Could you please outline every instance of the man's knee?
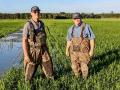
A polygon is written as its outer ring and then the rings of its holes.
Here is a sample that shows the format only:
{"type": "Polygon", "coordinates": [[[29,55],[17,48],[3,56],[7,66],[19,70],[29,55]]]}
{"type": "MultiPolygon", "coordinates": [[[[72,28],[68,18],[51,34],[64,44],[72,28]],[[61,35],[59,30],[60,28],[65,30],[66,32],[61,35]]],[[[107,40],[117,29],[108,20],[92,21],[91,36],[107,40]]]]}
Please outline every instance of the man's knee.
{"type": "Polygon", "coordinates": [[[28,81],[32,80],[35,70],[35,64],[31,62],[29,63],[27,63],[25,71],[25,80],[28,81]]]}
{"type": "Polygon", "coordinates": [[[78,63],[74,62],[73,61],[71,67],[75,75],[78,76],[80,75],[80,65],[79,67],[78,63]]]}
{"type": "Polygon", "coordinates": [[[83,78],[87,78],[88,74],[88,67],[86,63],[81,63],[81,69],[83,78]]]}
{"type": "Polygon", "coordinates": [[[87,64],[83,62],[82,64],[81,62],[81,67],[82,71],[88,71],[88,65],[87,64]]]}
{"type": "Polygon", "coordinates": [[[53,76],[53,65],[51,61],[52,60],[45,62],[42,63],[43,69],[44,72],[47,77],[49,77],[53,76]]]}

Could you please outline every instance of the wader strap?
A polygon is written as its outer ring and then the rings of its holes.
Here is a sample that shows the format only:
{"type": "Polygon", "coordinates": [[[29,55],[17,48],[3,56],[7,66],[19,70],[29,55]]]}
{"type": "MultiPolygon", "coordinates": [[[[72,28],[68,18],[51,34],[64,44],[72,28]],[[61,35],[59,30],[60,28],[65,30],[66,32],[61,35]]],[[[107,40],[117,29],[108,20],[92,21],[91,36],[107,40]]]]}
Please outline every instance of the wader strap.
{"type": "Polygon", "coordinates": [[[73,32],[74,32],[74,28],[75,26],[73,24],[71,36],[74,37],[73,32]]]}
{"type": "Polygon", "coordinates": [[[81,28],[81,33],[80,37],[83,38],[83,32],[85,29],[86,24],[84,23],[82,23],[81,28]]]}
{"type": "MultiPolygon", "coordinates": [[[[85,28],[86,24],[84,23],[82,23],[81,28],[81,32],[80,37],[84,38],[83,37],[83,32],[85,28]]],[[[71,36],[74,37],[73,33],[74,31],[74,29],[75,25],[74,27],[73,25],[72,30],[71,36]]]]}
{"type": "MultiPolygon", "coordinates": [[[[35,28],[32,22],[30,21],[28,21],[30,25],[30,28],[32,28],[33,31],[34,29],[33,33],[34,32],[33,42],[35,43],[36,41],[36,36],[35,38],[36,33],[35,33],[35,28]]],[[[30,30],[31,30],[31,29],[30,29],[30,30]]]]}

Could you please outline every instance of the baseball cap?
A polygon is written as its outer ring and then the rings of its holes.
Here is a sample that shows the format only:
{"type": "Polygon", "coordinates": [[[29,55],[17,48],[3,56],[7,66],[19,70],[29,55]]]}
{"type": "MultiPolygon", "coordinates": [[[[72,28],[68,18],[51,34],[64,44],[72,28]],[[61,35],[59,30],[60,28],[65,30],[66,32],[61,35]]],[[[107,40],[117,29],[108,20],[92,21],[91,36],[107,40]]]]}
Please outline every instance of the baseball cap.
{"type": "Polygon", "coordinates": [[[39,7],[37,6],[33,6],[31,9],[31,11],[40,11],[39,7]]]}
{"type": "Polygon", "coordinates": [[[80,19],[81,17],[80,13],[73,13],[72,18],[75,19],[80,19]]]}

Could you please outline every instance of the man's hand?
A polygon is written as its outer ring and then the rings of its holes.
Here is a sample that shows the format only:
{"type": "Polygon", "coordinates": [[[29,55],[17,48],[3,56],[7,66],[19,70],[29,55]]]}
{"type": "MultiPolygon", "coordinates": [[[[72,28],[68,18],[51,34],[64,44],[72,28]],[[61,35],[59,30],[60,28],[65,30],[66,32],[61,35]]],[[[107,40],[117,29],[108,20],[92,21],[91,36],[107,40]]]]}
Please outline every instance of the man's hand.
{"type": "Polygon", "coordinates": [[[30,58],[28,56],[24,56],[24,60],[27,64],[28,63],[30,62],[30,58]]]}
{"type": "Polygon", "coordinates": [[[89,54],[90,57],[94,56],[93,55],[93,51],[90,51],[89,54]]]}
{"type": "Polygon", "coordinates": [[[95,44],[95,40],[93,39],[91,40],[90,41],[90,51],[89,54],[91,58],[93,55],[95,44]]]}
{"type": "Polygon", "coordinates": [[[68,56],[69,58],[70,54],[69,56],[69,52],[70,51],[66,50],[66,56],[68,56]]]}
{"type": "Polygon", "coordinates": [[[70,52],[69,51],[71,43],[71,41],[67,41],[66,50],[66,56],[70,56],[70,52]]]}

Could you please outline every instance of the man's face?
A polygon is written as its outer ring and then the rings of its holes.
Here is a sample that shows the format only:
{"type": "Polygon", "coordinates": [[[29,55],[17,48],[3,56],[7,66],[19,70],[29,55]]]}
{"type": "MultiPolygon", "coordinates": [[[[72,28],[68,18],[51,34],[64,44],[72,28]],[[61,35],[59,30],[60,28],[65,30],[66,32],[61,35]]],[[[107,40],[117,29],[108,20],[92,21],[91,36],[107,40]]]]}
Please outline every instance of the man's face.
{"type": "Polygon", "coordinates": [[[81,23],[81,19],[73,19],[73,21],[75,25],[79,25],[81,23]]]}
{"type": "Polygon", "coordinates": [[[31,12],[31,14],[32,18],[39,19],[40,15],[40,11],[37,11],[35,10],[31,12]]]}

